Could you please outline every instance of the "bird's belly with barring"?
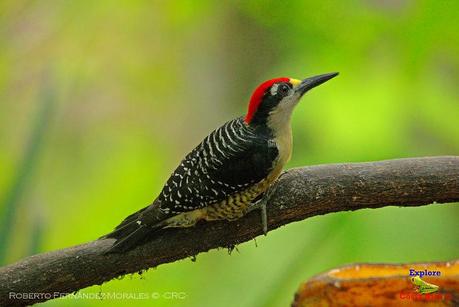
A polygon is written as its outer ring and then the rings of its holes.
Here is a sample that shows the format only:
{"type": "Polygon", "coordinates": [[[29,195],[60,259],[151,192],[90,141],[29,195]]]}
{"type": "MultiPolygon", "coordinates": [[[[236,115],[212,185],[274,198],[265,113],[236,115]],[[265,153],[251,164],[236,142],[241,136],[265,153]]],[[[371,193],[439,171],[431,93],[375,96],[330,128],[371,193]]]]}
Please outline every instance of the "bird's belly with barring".
{"type": "Polygon", "coordinates": [[[249,206],[253,200],[266,191],[273,182],[277,179],[281,172],[282,167],[278,167],[272,172],[270,176],[244,191],[231,195],[226,199],[218,203],[213,204],[206,207],[177,215],[166,220],[164,228],[177,227],[191,227],[195,225],[197,221],[204,219],[208,221],[223,220],[235,220],[240,218],[245,215],[249,206]]]}
{"type": "Polygon", "coordinates": [[[206,208],[202,209],[204,211],[203,218],[208,221],[225,219],[228,220],[235,220],[240,218],[246,214],[248,207],[260,194],[264,193],[277,178],[280,172],[274,171],[269,177],[244,191],[234,194],[223,201],[212,205],[206,208]]]}
{"type": "Polygon", "coordinates": [[[198,221],[203,219],[208,221],[223,220],[235,220],[244,216],[250,203],[259,195],[264,192],[268,184],[266,179],[258,184],[242,192],[237,193],[230,196],[226,199],[218,203],[216,203],[204,208],[182,213],[172,217],[165,221],[164,228],[179,227],[193,227],[198,221]]]}

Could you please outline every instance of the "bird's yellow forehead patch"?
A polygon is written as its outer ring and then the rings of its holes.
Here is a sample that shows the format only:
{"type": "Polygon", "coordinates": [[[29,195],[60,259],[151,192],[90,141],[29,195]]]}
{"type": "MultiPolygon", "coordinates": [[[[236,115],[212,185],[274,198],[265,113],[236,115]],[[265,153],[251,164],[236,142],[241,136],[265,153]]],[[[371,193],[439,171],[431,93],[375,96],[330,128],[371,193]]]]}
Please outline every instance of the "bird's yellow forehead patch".
{"type": "Polygon", "coordinates": [[[294,87],[297,87],[301,82],[301,80],[290,78],[289,81],[294,87]]]}

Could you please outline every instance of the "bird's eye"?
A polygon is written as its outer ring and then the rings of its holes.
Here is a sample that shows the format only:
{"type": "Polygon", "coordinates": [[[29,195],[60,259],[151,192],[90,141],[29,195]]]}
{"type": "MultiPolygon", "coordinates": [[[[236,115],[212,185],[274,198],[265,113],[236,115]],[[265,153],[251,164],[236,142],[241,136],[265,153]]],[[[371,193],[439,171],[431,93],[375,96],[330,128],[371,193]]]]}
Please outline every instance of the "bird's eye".
{"type": "Polygon", "coordinates": [[[277,91],[278,94],[283,97],[287,96],[289,94],[290,88],[287,84],[283,83],[285,84],[280,84],[277,91]]]}

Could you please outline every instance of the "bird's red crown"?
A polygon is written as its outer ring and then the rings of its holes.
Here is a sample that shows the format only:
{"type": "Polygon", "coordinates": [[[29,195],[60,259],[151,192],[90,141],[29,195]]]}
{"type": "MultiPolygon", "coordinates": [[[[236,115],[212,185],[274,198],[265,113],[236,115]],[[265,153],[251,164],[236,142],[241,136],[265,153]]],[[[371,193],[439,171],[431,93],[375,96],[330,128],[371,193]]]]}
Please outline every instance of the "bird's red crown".
{"type": "Polygon", "coordinates": [[[283,82],[287,82],[291,79],[290,78],[282,77],[281,78],[277,78],[266,81],[261,84],[256,88],[251,97],[248,108],[248,111],[246,115],[245,120],[246,123],[250,123],[254,115],[261,103],[264,95],[267,89],[269,89],[273,84],[283,82]]]}

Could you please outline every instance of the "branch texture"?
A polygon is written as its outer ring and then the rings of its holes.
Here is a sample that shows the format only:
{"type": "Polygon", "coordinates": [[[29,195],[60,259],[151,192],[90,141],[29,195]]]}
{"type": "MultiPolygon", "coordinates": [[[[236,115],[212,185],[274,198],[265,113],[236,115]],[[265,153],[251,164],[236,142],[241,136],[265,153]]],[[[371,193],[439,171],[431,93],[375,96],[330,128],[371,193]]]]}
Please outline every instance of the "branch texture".
{"type": "MultiPolygon", "coordinates": [[[[274,185],[268,201],[268,229],[272,230],[289,223],[305,219],[309,217],[333,212],[390,206],[414,207],[435,203],[445,203],[459,201],[459,156],[435,157],[403,159],[364,163],[334,164],[305,167],[288,170],[274,185]]],[[[100,284],[122,275],[135,272],[188,257],[219,247],[230,247],[254,238],[263,233],[259,212],[255,211],[234,222],[223,221],[200,223],[193,228],[163,230],[153,239],[144,245],[124,254],[103,254],[112,243],[113,239],[98,240],[68,248],[28,257],[16,263],[0,268],[0,306],[9,305],[26,305],[54,298],[58,294],[69,293],[93,285],[100,284]],[[15,299],[14,293],[23,293],[21,299],[15,299]]]]}

